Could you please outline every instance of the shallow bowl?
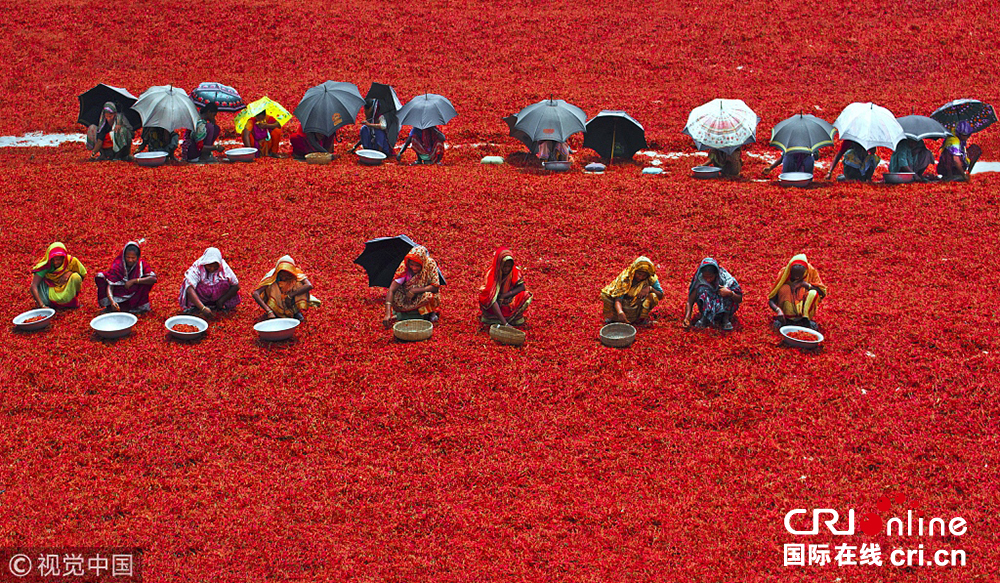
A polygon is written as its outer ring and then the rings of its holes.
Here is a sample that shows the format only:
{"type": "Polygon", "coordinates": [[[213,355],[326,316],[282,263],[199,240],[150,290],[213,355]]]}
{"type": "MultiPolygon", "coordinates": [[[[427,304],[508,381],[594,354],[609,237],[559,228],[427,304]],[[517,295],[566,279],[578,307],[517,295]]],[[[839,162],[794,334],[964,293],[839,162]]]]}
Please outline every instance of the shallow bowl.
{"type": "Polygon", "coordinates": [[[100,315],[92,319],[90,323],[91,328],[102,338],[107,339],[113,339],[122,337],[128,335],[137,321],[137,317],[133,314],[125,312],[114,312],[100,315]]]}
{"type": "Polygon", "coordinates": [[[254,325],[254,330],[257,332],[260,339],[266,341],[280,341],[292,338],[294,334],[295,328],[299,326],[301,322],[297,319],[293,318],[277,318],[262,321],[254,325]]]}
{"type": "Polygon", "coordinates": [[[181,340],[189,340],[198,338],[206,332],[209,326],[207,322],[201,318],[188,315],[179,315],[166,319],[165,326],[171,336],[181,340]],[[173,330],[172,327],[179,324],[184,324],[194,326],[198,328],[198,332],[184,332],[173,330]]]}
{"type": "Polygon", "coordinates": [[[721,176],[721,168],[710,166],[696,166],[692,168],[692,176],[699,179],[704,179],[717,178],[721,176]]]}
{"type": "Polygon", "coordinates": [[[546,161],[542,163],[545,169],[551,172],[565,172],[569,170],[571,166],[571,161],[546,161]]]}
{"type": "Polygon", "coordinates": [[[160,166],[166,163],[168,155],[166,152],[140,152],[133,156],[136,165],[146,167],[153,167],[160,166]]]}
{"type": "Polygon", "coordinates": [[[30,310],[18,315],[13,319],[13,323],[16,329],[22,331],[34,331],[42,329],[51,324],[51,318],[55,315],[55,310],[51,308],[39,308],[30,310]],[[44,316],[44,319],[28,323],[25,321],[38,316],[44,316]]]}
{"type": "Polygon", "coordinates": [[[812,182],[814,174],[802,172],[791,172],[789,173],[783,173],[778,176],[779,184],[784,187],[808,187],[812,182]]]}
{"type": "Polygon", "coordinates": [[[781,327],[779,331],[782,337],[783,343],[789,346],[800,348],[816,348],[824,341],[824,337],[820,332],[801,326],[786,325],[781,327]],[[793,338],[789,334],[795,332],[801,332],[812,336],[816,339],[811,341],[793,338]]]}
{"type": "Polygon", "coordinates": [[[360,149],[356,151],[358,159],[361,164],[373,166],[381,165],[388,155],[380,151],[367,149],[360,149]]]}
{"type": "Polygon", "coordinates": [[[903,172],[899,173],[885,173],[883,176],[884,182],[890,184],[901,184],[914,182],[916,179],[916,174],[911,172],[903,172]]]}
{"type": "Polygon", "coordinates": [[[250,147],[242,147],[226,150],[225,153],[226,157],[233,162],[253,162],[259,149],[250,147]]]}

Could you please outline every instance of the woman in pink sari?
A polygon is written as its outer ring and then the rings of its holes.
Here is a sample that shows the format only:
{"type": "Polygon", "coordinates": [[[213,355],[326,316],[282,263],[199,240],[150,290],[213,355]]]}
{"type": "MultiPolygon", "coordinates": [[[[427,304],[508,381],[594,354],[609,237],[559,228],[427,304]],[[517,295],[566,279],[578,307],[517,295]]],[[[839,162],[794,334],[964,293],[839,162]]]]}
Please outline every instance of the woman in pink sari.
{"type": "Polygon", "coordinates": [[[192,265],[186,272],[181,286],[179,301],[180,307],[186,311],[211,317],[213,310],[231,310],[240,303],[239,290],[239,281],[222,256],[218,248],[210,247],[192,265]]]}
{"type": "Polygon", "coordinates": [[[120,256],[116,257],[109,269],[96,275],[98,304],[110,311],[128,311],[134,313],[142,313],[151,310],[149,292],[157,281],[157,276],[145,260],[141,259],[141,253],[138,242],[130,241],[125,246],[120,256]]]}
{"type": "Polygon", "coordinates": [[[408,136],[396,158],[400,162],[404,152],[411,144],[419,159],[413,164],[441,164],[443,159],[445,139],[445,135],[435,126],[424,129],[413,128],[408,136]]]}

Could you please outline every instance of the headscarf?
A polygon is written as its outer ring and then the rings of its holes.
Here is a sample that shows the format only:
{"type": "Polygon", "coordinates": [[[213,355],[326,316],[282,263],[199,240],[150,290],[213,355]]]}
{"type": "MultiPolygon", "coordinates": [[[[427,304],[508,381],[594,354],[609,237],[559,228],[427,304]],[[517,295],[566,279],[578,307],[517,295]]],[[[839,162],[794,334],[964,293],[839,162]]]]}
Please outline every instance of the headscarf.
{"type": "Polygon", "coordinates": [[[693,292],[699,287],[706,287],[716,293],[723,285],[733,291],[739,292],[740,288],[736,279],[728,272],[724,269],[712,258],[704,258],[700,264],[689,285],[689,294],[693,292]],[[714,267],[718,272],[715,282],[711,284],[706,281],[703,276],[703,271],[710,267],[714,267]]]}
{"type": "Polygon", "coordinates": [[[283,255],[277,262],[274,268],[267,273],[257,286],[257,289],[269,286],[277,281],[277,276],[279,272],[284,271],[293,275],[296,281],[300,282],[307,279],[307,275],[295,263],[294,259],[287,255],[283,255]]]}
{"type": "MultiPolygon", "coordinates": [[[[270,270],[258,284],[256,289],[267,288],[269,297],[276,299],[287,295],[291,288],[307,279],[307,275],[295,263],[294,259],[287,255],[283,255],[277,262],[274,268],[270,270]],[[287,282],[286,287],[282,290],[282,282],[278,282],[277,275],[283,271],[289,273],[294,276],[294,280],[287,282]]],[[[311,294],[308,294],[308,298],[299,297],[296,303],[300,309],[310,306],[317,306],[321,304],[320,300],[311,294]]],[[[268,304],[273,308],[279,308],[279,306],[272,305],[268,304]]]]}
{"type": "Polygon", "coordinates": [[[805,254],[797,254],[790,259],[788,263],[779,273],[777,281],[768,297],[770,299],[776,297],[781,287],[789,281],[791,268],[796,265],[801,265],[807,269],[803,281],[811,285],[820,289],[824,295],[827,293],[827,288],[822,282],[818,270],[809,263],[805,254]]]}
{"type": "Polygon", "coordinates": [[[100,121],[98,127],[97,134],[100,135],[108,123],[104,116],[104,112],[110,112],[115,114],[115,118],[112,126],[107,130],[112,134],[113,149],[116,153],[127,145],[130,145],[134,134],[134,130],[124,114],[119,111],[116,103],[110,101],[105,103],[100,116],[100,121]]]}
{"type": "Polygon", "coordinates": [[[408,260],[416,262],[421,265],[421,270],[408,281],[406,285],[411,286],[423,287],[429,285],[440,286],[440,281],[437,264],[429,255],[428,251],[425,247],[417,245],[411,249],[395,272],[394,279],[398,279],[406,276],[407,272],[406,264],[408,260]]]}
{"type": "Polygon", "coordinates": [[[626,268],[618,275],[616,279],[602,289],[602,293],[614,298],[625,296],[633,297],[638,294],[642,287],[647,284],[652,287],[657,281],[657,277],[655,273],[655,266],[651,260],[644,256],[640,256],[633,261],[631,265],[626,268]],[[649,276],[644,280],[635,283],[633,279],[636,271],[645,271],[649,276]]]}
{"type": "Polygon", "coordinates": [[[220,275],[232,285],[238,285],[238,279],[234,273],[223,258],[221,252],[216,247],[210,247],[205,250],[204,254],[193,263],[185,273],[185,282],[194,288],[208,277],[208,273],[204,266],[213,263],[219,263],[219,268],[215,273],[220,275]]]}
{"type": "Polygon", "coordinates": [[[79,272],[80,270],[75,267],[80,263],[75,257],[69,255],[64,244],[60,242],[53,242],[48,248],[44,256],[37,260],[32,268],[32,272],[43,277],[52,282],[59,282],[63,279],[71,272],[79,272]],[[52,260],[56,257],[64,257],[62,265],[57,269],[51,266],[52,260]]]}
{"type": "Polygon", "coordinates": [[[132,296],[136,291],[135,287],[126,289],[125,285],[127,281],[155,275],[151,268],[141,256],[141,251],[138,243],[130,240],[123,248],[120,255],[116,257],[109,269],[102,272],[109,286],[120,288],[115,290],[114,297],[126,299],[132,296]],[[125,262],[125,254],[130,248],[137,253],[137,261],[130,269],[125,262]]]}
{"type": "Polygon", "coordinates": [[[511,289],[523,283],[523,277],[514,260],[513,254],[508,248],[500,247],[495,252],[493,259],[485,273],[484,282],[479,291],[479,302],[481,306],[489,306],[496,302],[500,293],[505,293],[511,289]],[[514,263],[511,272],[504,279],[502,268],[503,263],[508,260],[514,263]]]}

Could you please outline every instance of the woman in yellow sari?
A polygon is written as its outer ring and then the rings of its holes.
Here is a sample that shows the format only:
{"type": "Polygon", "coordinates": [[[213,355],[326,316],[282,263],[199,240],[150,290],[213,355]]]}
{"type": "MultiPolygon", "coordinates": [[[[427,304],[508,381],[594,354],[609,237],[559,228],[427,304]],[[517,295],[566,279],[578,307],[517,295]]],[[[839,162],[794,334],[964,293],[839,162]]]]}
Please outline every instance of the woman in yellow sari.
{"type": "Polygon", "coordinates": [[[265,312],[266,318],[295,318],[303,322],[304,318],[301,312],[308,307],[315,307],[320,305],[320,301],[309,293],[314,287],[304,272],[298,267],[290,256],[285,255],[278,260],[275,267],[266,274],[252,293],[253,298],[265,312]]]}
{"type": "Polygon", "coordinates": [[[36,262],[32,269],[33,277],[30,287],[30,292],[38,307],[69,308],[78,308],[78,295],[87,272],[85,266],[76,258],[69,255],[64,244],[56,241],[49,246],[45,255],[36,262]]]}
{"type": "Polygon", "coordinates": [[[817,269],[809,263],[805,254],[799,254],[794,256],[780,272],[773,288],[769,295],[769,305],[776,317],[775,323],[780,326],[786,322],[807,326],[813,329],[818,329],[818,325],[815,321],[815,316],[819,302],[827,295],[827,288],[823,283],[817,269]]]}
{"type": "Polygon", "coordinates": [[[398,268],[387,292],[385,304],[386,308],[383,325],[388,328],[394,315],[398,320],[425,319],[435,323],[439,319],[440,295],[440,276],[436,262],[430,257],[426,248],[421,245],[412,248],[398,268]]]}
{"type": "Polygon", "coordinates": [[[633,261],[631,265],[621,272],[616,279],[605,287],[601,293],[605,323],[619,322],[643,325],[648,324],[648,316],[664,295],[655,273],[655,266],[649,258],[642,255],[633,261]]]}

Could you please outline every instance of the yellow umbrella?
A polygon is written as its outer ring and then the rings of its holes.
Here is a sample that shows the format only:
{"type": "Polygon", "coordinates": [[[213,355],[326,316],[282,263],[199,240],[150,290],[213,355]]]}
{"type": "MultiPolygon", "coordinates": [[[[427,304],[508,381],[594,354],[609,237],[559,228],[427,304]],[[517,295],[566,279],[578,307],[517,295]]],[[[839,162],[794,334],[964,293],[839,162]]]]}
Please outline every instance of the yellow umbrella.
{"type": "Polygon", "coordinates": [[[234,121],[237,133],[242,133],[248,120],[263,111],[266,111],[267,115],[276,119],[279,125],[283,126],[294,116],[278,103],[265,96],[262,98],[251,103],[244,109],[237,114],[234,121]]]}

